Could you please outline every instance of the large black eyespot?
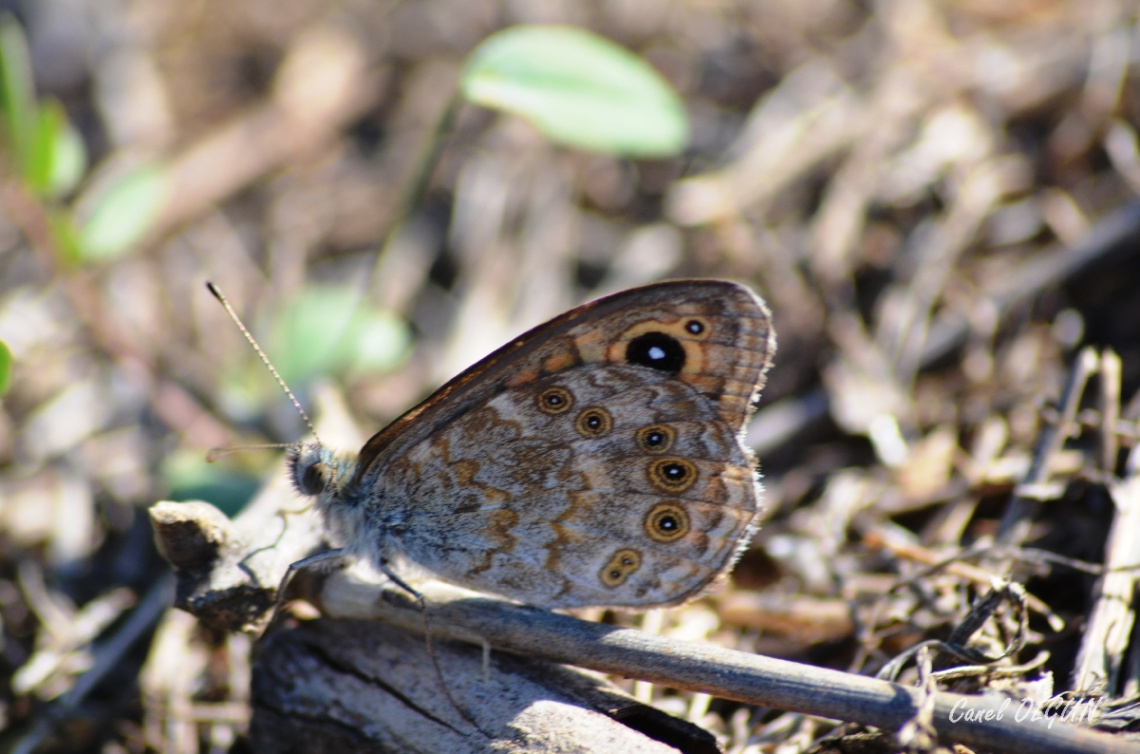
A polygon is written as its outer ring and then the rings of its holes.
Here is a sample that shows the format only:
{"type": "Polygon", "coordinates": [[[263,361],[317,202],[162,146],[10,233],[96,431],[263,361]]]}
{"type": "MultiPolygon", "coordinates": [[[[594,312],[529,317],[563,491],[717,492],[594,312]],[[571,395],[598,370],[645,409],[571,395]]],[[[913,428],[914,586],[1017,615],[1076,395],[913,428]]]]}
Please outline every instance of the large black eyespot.
{"type": "Polygon", "coordinates": [[[538,408],[545,413],[554,415],[563,413],[569,410],[573,404],[573,397],[571,393],[565,389],[560,387],[551,387],[540,393],[537,400],[538,408]]]}
{"type": "Polygon", "coordinates": [[[663,542],[671,542],[684,536],[689,530],[690,525],[688,515],[683,509],[676,505],[668,503],[662,503],[655,506],[649,513],[645,520],[645,528],[650,537],[656,541],[663,542]]]}
{"type": "Polygon", "coordinates": [[[649,332],[632,339],[629,343],[626,350],[626,359],[629,363],[649,367],[671,373],[678,373],[684,368],[686,357],[684,347],[672,336],[659,332],[649,332]]]}

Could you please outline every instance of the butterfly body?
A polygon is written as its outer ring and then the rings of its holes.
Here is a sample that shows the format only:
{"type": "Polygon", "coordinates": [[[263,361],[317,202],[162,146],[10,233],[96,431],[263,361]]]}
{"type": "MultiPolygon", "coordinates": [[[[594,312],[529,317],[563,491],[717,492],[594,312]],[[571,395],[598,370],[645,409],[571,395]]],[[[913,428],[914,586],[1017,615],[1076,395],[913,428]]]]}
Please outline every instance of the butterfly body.
{"type": "Polygon", "coordinates": [[[751,455],[739,440],[774,350],[774,338],[763,302],[745,287],[718,281],[678,281],[629,290],[581,307],[527,333],[474,366],[368,441],[357,460],[338,458],[315,442],[299,447],[291,457],[295,484],[302,493],[314,495],[331,537],[350,555],[367,559],[382,570],[404,558],[450,582],[544,607],[616,606],[640,608],[680,603],[693,597],[727,571],[750,538],[759,508],[759,490],[751,455]]]}

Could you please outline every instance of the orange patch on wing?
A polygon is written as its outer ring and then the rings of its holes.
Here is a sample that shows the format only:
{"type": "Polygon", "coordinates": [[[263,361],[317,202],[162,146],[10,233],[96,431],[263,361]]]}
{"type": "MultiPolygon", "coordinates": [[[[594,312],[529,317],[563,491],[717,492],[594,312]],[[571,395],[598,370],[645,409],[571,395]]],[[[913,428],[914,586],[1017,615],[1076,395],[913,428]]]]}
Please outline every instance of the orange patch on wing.
{"type": "Polygon", "coordinates": [[[573,354],[569,353],[560,353],[549,357],[543,363],[543,371],[549,374],[555,374],[573,366],[577,363],[573,354]]]}
{"type": "Polygon", "coordinates": [[[519,514],[513,510],[502,508],[490,513],[488,527],[502,544],[498,551],[503,552],[513,550],[517,541],[512,533],[519,520],[519,514]]]}
{"type": "Polygon", "coordinates": [[[718,376],[705,374],[687,374],[688,370],[688,363],[682,373],[685,382],[701,392],[707,394],[714,393],[718,394],[722,392],[724,385],[724,379],[718,376]]]}
{"type": "Polygon", "coordinates": [[[741,396],[721,395],[717,402],[717,411],[720,416],[732,426],[736,427],[739,420],[743,417],[747,416],[751,408],[749,404],[749,399],[741,396]]]}
{"type": "Polygon", "coordinates": [[[463,486],[468,486],[474,483],[474,477],[480,468],[477,462],[468,459],[459,461],[451,466],[457,479],[463,486]]]}
{"type": "Polygon", "coordinates": [[[488,503],[496,504],[506,502],[512,499],[510,493],[483,483],[476,481],[474,477],[478,473],[480,466],[477,462],[468,459],[459,461],[450,466],[460,487],[478,489],[488,503]]]}
{"type": "Polygon", "coordinates": [[[583,363],[593,363],[605,359],[607,338],[605,331],[599,328],[595,328],[573,336],[573,342],[583,363]]]}
{"type": "Polygon", "coordinates": [[[442,457],[444,464],[451,465],[451,440],[445,435],[441,435],[433,441],[435,447],[442,457]]]}
{"type": "Polygon", "coordinates": [[[550,525],[555,536],[555,541],[547,546],[547,554],[543,566],[549,570],[554,570],[560,564],[562,547],[579,543],[583,540],[580,533],[563,526],[557,521],[551,521],[550,525]]]}
{"type": "Polygon", "coordinates": [[[508,387],[516,387],[533,381],[539,378],[539,374],[537,370],[525,370],[517,373],[510,377],[506,383],[508,387]]]}

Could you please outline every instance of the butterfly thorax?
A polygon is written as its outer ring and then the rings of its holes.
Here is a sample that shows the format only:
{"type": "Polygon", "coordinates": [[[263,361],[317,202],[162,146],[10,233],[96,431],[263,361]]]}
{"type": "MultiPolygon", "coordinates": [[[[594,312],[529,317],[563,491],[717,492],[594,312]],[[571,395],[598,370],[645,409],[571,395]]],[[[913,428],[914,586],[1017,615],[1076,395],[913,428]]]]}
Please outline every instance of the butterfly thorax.
{"type": "Polygon", "coordinates": [[[315,505],[321,515],[331,539],[336,546],[351,545],[363,522],[365,505],[356,485],[351,484],[356,468],[356,458],[345,455],[338,455],[318,442],[311,442],[293,448],[290,452],[288,461],[292,480],[295,488],[300,494],[315,498],[315,505]]]}

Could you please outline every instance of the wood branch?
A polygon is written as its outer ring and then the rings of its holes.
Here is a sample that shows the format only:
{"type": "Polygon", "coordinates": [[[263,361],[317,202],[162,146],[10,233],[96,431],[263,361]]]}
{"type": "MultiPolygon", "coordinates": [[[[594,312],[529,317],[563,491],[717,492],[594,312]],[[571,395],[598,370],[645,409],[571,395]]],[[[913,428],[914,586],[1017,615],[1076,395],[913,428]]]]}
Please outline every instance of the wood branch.
{"type": "Polygon", "coordinates": [[[148,510],[158,548],[174,569],[177,579],[174,605],[195,615],[207,625],[221,630],[260,633],[268,622],[280,583],[290,564],[308,555],[321,545],[321,531],[313,515],[293,515],[279,511],[279,503],[288,482],[280,475],[253,501],[235,522],[207,502],[158,502],[148,510]]]}
{"type": "Polygon", "coordinates": [[[492,652],[485,669],[482,650],[458,643],[432,642],[443,680],[436,675],[423,636],[372,621],[319,620],[270,634],[263,644],[253,674],[251,744],[257,752],[390,751],[458,754],[502,749],[517,752],[586,751],[657,754],[680,751],[712,753],[720,750],[714,737],[700,728],[639,703],[599,676],[541,661],[492,652]]]}

